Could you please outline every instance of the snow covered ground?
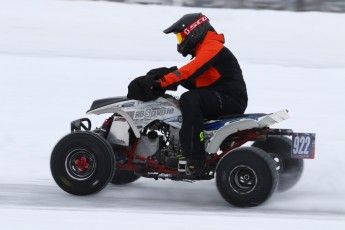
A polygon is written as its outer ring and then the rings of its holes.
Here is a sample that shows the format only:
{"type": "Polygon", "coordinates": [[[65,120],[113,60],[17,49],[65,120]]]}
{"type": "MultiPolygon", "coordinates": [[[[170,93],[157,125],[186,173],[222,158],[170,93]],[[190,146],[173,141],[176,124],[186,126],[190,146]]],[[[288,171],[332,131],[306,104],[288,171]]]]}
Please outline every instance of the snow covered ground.
{"type": "MultiPolygon", "coordinates": [[[[304,13],[219,9],[184,8],[175,6],[137,5],[98,1],[39,0],[0,0],[0,164],[0,229],[94,229],[99,227],[136,229],[211,229],[345,229],[345,180],[343,175],[345,162],[343,127],[345,72],[345,14],[338,14],[310,12],[304,13]],[[316,160],[305,160],[305,171],[299,184],[290,191],[275,195],[261,206],[248,209],[238,209],[227,204],[220,196],[213,181],[190,183],[142,179],[128,186],[109,186],[99,193],[89,197],[76,197],[63,192],[54,182],[50,174],[49,163],[51,150],[58,140],[69,131],[69,121],[85,116],[93,100],[106,97],[126,95],[128,83],[135,77],[142,75],[152,68],[164,66],[182,65],[189,60],[177,54],[175,36],[162,34],[162,30],[186,13],[201,12],[207,15],[218,32],[225,33],[226,44],[237,56],[242,67],[248,88],[250,102],[246,113],[261,112],[269,113],[285,108],[289,110],[291,118],[278,125],[282,128],[290,128],[296,131],[316,133],[316,160]]],[[[89,116],[95,125],[100,125],[105,117],[89,116]]]]}

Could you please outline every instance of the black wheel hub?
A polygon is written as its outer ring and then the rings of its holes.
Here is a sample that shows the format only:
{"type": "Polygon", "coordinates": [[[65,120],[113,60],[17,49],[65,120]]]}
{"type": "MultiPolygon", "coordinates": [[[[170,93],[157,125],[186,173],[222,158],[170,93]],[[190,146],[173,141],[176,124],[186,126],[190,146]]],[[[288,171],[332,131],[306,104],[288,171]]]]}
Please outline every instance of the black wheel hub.
{"type": "Polygon", "coordinates": [[[229,175],[229,183],[232,189],[236,192],[240,194],[244,194],[249,193],[254,190],[257,184],[257,176],[255,172],[251,167],[244,165],[240,165],[232,169],[232,170],[229,175]]]}
{"type": "Polygon", "coordinates": [[[77,149],[70,152],[69,152],[66,158],[65,163],[66,172],[68,173],[71,178],[78,180],[86,180],[90,178],[94,173],[96,169],[96,162],[95,157],[93,154],[86,150],[82,149],[77,149]]]}

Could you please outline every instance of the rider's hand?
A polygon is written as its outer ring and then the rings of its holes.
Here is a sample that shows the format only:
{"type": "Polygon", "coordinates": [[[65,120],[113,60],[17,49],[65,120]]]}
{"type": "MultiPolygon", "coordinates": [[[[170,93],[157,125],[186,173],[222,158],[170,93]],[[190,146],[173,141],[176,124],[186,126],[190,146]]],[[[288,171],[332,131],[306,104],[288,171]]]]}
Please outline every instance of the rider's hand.
{"type": "Polygon", "coordinates": [[[152,81],[151,90],[153,91],[157,90],[161,90],[161,85],[159,80],[154,80],[152,81]]]}
{"type": "Polygon", "coordinates": [[[165,89],[161,87],[160,82],[159,80],[153,80],[151,84],[151,90],[153,95],[156,96],[162,96],[165,92],[166,90],[165,89]]]}

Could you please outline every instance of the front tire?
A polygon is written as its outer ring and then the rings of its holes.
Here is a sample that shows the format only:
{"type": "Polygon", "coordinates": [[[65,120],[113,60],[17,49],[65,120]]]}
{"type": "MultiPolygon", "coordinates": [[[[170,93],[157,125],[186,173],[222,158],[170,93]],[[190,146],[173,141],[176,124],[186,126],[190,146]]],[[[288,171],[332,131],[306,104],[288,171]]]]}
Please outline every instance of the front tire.
{"type": "Polygon", "coordinates": [[[275,191],[278,184],[278,173],[275,169],[275,163],[266,152],[260,149],[252,147],[241,147],[230,152],[222,158],[217,167],[216,172],[216,184],[219,191],[223,198],[232,205],[240,207],[250,207],[259,205],[268,199],[273,193],[275,191]]]}
{"type": "Polygon", "coordinates": [[[113,176],[115,168],[115,161],[114,154],[111,147],[108,142],[98,135],[88,131],[78,131],[69,134],[62,138],[56,145],[51,156],[50,165],[52,176],[59,187],[68,193],[75,195],[87,195],[95,193],[103,189],[109,182],[113,176]]]}

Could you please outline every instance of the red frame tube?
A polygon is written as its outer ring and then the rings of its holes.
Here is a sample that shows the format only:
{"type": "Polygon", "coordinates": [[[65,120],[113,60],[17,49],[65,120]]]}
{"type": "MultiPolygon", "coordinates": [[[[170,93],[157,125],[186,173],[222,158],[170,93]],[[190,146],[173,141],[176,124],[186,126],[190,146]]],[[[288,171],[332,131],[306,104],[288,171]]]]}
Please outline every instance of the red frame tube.
{"type": "MultiPolygon", "coordinates": [[[[177,169],[175,170],[168,169],[162,166],[157,162],[153,160],[148,157],[143,157],[135,154],[139,139],[135,139],[132,149],[128,151],[126,150],[122,150],[122,153],[126,154],[129,158],[127,164],[116,163],[116,167],[119,169],[129,171],[138,171],[142,170],[142,167],[137,165],[133,164],[134,159],[141,161],[146,164],[145,170],[148,172],[153,172],[171,174],[178,174],[177,169]]],[[[218,155],[217,154],[210,159],[205,161],[205,165],[210,165],[216,162],[220,159],[226,154],[230,151],[242,145],[256,137],[261,135],[265,135],[269,132],[269,128],[264,130],[250,130],[240,131],[235,134],[234,137],[241,136],[246,136],[235,141],[235,144],[218,155]]]]}

